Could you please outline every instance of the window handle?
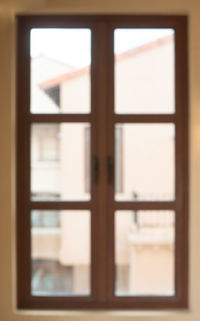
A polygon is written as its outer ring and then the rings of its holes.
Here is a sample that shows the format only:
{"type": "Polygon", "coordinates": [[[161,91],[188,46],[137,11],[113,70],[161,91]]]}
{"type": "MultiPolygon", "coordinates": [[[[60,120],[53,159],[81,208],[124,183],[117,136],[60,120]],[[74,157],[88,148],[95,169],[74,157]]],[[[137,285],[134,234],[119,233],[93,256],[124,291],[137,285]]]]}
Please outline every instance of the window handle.
{"type": "Polygon", "coordinates": [[[107,163],[108,177],[108,183],[111,184],[113,179],[113,163],[114,165],[113,159],[110,155],[107,159],[107,163]]]}
{"type": "Polygon", "coordinates": [[[93,166],[93,175],[94,179],[93,180],[96,185],[98,183],[99,169],[99,165],[98,158],[97,156],[93,156],[93,162],[92,160],[93,166]]]}

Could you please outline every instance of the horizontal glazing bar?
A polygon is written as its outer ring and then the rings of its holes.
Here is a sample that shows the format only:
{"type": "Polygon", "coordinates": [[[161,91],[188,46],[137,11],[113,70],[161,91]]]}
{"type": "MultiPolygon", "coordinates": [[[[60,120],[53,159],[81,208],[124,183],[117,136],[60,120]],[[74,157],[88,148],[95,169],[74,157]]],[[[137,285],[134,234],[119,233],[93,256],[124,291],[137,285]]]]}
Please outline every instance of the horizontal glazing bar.
{"type": "Polygon", "coordinates": [[[121,115],[114,115],[114,122],[125,123],[176,123],[176,115],[174,114],[169,115],[165,114],[164,115],[160,114],[152,114],[154,115],[148,114],[142,114],[144,115],[139,114],[135,115],[131,114],[127,114],[123,115],[119,114],[121,115]]]}
{"type": "Polygon", "coordinates": [[[36,202],[31,201],[29,204],[29,208],[32,209],[56,209],[54,210],[61,209],[91,209],[92,205],[92,203],[90,202],[72,202],[60,201],[62,202],[51,201],[45,202],[47,201],[34,201],[36,202]]]}
{"type": "Polygon", "coordinates": [[[29,121],[33,123],[36,122],[88,122],[92,120],[92,115],[90,114],[30,114],[29,117],[29,121]]]}
{"type": "Polygon", "coordinates": [[[171,202],[147,202],[139,202],[141,201],[135,202],[127,202],[121,201],[123,202],[116,202],[114,203],[114,207],[115,209],[134,210],[165,210],[176,209],[176,203],[175,201],[171,202]]]}

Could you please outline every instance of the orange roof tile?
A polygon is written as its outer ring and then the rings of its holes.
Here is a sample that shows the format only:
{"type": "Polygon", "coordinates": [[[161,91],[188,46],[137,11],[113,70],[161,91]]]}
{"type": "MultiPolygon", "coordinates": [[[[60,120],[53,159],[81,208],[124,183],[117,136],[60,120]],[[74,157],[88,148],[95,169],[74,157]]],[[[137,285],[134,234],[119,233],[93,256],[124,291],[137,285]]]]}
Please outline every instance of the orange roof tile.
{"type": "Polygon", "coordinates": [[[46,81],[41,84],[40,87],[42,89],[47,89],[53,87],[58,86],[60,83],[65,82],[72,79],[80,76],[87,73],[90,69],[90,66],[88,66],[83,68],[82,68],[62,75],[46,81]]]}
{"type": "Polygon", "coordinates": [[[169,43],[173,40],[173,36],[171,35],[167,36],[163,38],[160,38],[156,40],[145,44],[127,51],[117,55],[115,58],[116,61],[120,61],[126,59],[130,57],[135,56],[147,51],[163,45],[169,43]]]}

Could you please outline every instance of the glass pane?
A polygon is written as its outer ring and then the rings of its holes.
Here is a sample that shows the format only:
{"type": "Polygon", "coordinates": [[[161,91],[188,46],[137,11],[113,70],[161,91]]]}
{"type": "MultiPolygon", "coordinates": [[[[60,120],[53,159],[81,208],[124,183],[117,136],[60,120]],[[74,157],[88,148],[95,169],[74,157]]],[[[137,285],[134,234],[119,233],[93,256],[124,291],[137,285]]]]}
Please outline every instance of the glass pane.
{"type": "Polygon", "coordinates": [[[137,29],[116,29],[114,33],[115,67],[115,112],[119,114],[141,114],[146,113],[153,114],[174,113],[175,109],[175,93],[174,50],[174,29],[137,29]]]}
{"type": "Polygon", "coordinates": [[[174,248],[175,240],[174,236],[175,230],[175,217],[173,211],[121,211],[115,212],[115,260],[116,272],[115,295],[122,295],[132,296],[145,295],[152,295],[157,296],[162,295],[171,296],[175,294],[174,283],[174,279],[175,273],[174,268],[175,264],[174,260],[175,256],[175,252],[174,248]]]}
{"type": "Polygon", "coordinates": [[[127,200],[132,201],[143,200],[148,201],[173,200],[175,196],[175,129],[173,124],[117,124],[115,128],[115,199],[119,201],[127,200]]]}
{"type": "Polygon", "coordinates": [[[63,210],[59,211],[51,210],[47,211],[39,210],[35,210],[31,212],[31,274],[31,294],[35,296],[66,296],[89,295],[90,293],[90,212],[86,211],[63,210]],[[54,222],[51,220],[54,215],[54,222]],[[47,218],[48,211],[48,220],[47,218]],[[37,224],[36,222],[37,215],[37,224]]]}
{"type": "Polygon", "coordinates": [[[32,200],[90,200],[90,125],[86,123],[63,123],[59,124],[51,123],[46,124],[33,124],[31,128],[31,196],[32,200]]]}
{"type": "Polygon", "coordinates": [[[37,210],[33,210],[31,214],[31,226],[34,227],[60,227],[60,213],[59,211],[47,210],[43,210],[41,211],[37,210]]]}
{"type": "Polygon", "coordinates": [[[31,56],[31,113],[90,113],[90,76],[91,54],[91,33],[90,29],[76,29],[70,28],[62,29],[51,28],[47,29],[32,29],[30,34],[31,56]]]}

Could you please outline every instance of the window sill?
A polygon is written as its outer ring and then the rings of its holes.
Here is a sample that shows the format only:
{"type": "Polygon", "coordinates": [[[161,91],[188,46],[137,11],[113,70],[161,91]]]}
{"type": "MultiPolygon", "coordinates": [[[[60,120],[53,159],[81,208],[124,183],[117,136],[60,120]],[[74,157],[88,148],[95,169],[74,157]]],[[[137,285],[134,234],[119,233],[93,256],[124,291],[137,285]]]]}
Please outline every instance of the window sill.
{"type": "Polygon", "coordinates": [[[159,310],[155,311],[149,310],[144,311],[140,310],[101,310],[78,310],[80,311],[74,310],[67,311],[61,310],[57,311],[47,310],[26,310],[16,309],[15,314],[19,316],[27,316],[56,317],[60,318],[64,317],[68,317],[81,318],[79,317],[88,318],[93,317],[91,318],[95,320],[96,317],[98,317],[98,321],[100,316],[127,318],[129,317],[134,318],[141,318],[141,320],[147,320],[147,318],[152,319],[159,318],[159,321],[168,319],[181,320],[192,320],[193,316],[194,316],[190,309],[176,310],[159,310]]]}

